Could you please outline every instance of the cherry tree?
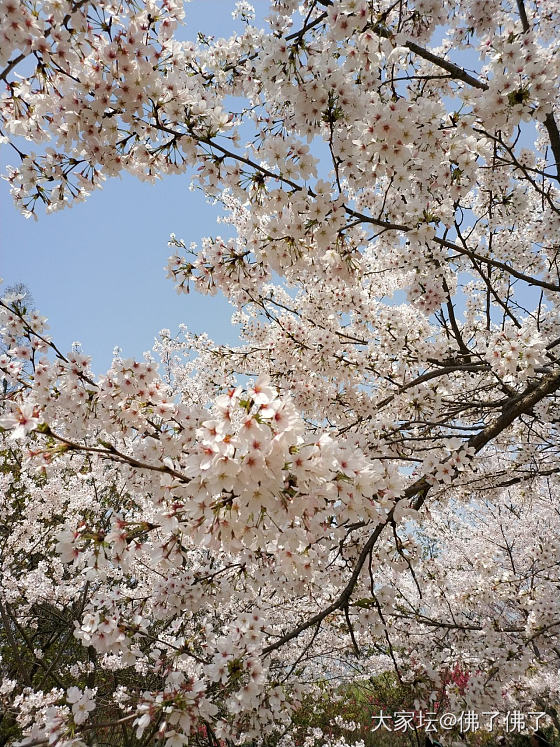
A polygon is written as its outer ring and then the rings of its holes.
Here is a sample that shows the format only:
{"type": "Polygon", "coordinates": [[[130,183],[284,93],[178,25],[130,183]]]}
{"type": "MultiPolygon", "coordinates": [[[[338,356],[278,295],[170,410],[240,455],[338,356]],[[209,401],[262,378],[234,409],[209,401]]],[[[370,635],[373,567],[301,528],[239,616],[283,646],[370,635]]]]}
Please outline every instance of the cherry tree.
{"type": "MultiPolygon", "coordinates": [[[[45,318],[12,293],[0,302],[4,377],[1,553],[2,699],[10,743],[67,747],[98,743],[176,746],[204,740],[211,745],[273,739],[284,747],[294,745],[293,715],[322,682],[360,681],[391,670],[416,711],[540,712],[559,728],[560,525],[558,471],[560,172],[557,83],[560,4],[554,0],[287,0],[272,2],[262,29],[246,1],[232,9],[242,29],[226,39],[177,40],[184,9],[179,1],[2,0],[0,134],[16,159],[6,174],[16,205],[29,217],[71,206],[123,170],[150,181],[183,171],[220,206],[235,238],[208,237],[198,246],[172,235],[168,271],[179,292],[224,293],[243,332],[239,347],[223,347],[182,328],[176,336],[163,332],[152,354],[139,361],[116,356],[108,373],[96,378],[82,350],[64,353],[48,335],[45,318]]],[[[326,744],[329,738],[313,731],[305,744],[326,744]]]]}

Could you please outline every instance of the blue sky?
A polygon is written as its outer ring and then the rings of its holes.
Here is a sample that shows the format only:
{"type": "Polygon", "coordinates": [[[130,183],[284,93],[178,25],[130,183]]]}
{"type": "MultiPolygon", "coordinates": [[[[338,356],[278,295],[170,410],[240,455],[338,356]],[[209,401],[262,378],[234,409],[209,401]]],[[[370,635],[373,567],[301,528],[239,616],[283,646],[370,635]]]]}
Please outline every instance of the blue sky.
{"type": "MultiPolygon", "coordinates": [[[[166,245],[171,231],[188,243],[199,242],[204,235],[226,235],[230,227],[215,224],[219,209],[208,204],[200,191],[189,191],[189,175],[166,177],[154,185],[143,183],[128,175],[106,181],[103,189],[93,193],[86,202],[52,215],[40,214],[38,222],[24,219],[13,206],[6,181],[0,181],[0,274],[6,286],[19,282],[27,285],[40,312],[49,319],[51,336],[62,350],[69,350],[74,341],[80,341],[85,352],[93,356],[94,370],[100,373],[110,366],[113,348],[118,344],[126,356],[139,356],[151,347],[158,331],[166,327],[173,332],[184,322],[194,333],[207,332],[216,342],[236,343],[239,330],[230,324],[232,309],[221,296],[206,297],[194,292],[188,295],[177,295],[163,268],[172,250],[166,245]]],[[[187,23],[180,36],[195,38],[197,31],[227,37],[235,27],[230,13],[234,6],[233,0],[193,0],[186,5],[187,23]]],[[[3,146],[1,172],[12,159],[9,147],[3,146]]]]}

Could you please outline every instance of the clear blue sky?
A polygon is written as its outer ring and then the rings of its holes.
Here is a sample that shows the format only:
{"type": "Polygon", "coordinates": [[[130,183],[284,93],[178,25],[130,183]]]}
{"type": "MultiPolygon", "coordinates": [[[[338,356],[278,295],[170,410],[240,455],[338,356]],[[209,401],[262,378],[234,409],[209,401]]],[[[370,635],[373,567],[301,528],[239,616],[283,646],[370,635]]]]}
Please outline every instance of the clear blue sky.
{"type": "MultiPolygon", "coordinates": [[[[126,356],[139,356],[151,347],[158,330],[168,328],[173,333],[182,322],[195,332],[207,332],[216,342],[233,343],[238,340],[238,330],[230,324],[232,309],[221,296],[207,297],[192,292],[188,295],[177,295],[163,268],[172,250],[166,245],[171,231],[188,243],[209,235],[228,235],[229,226],[215,225],[219,210],[208,204],[200,191],[190,192],[188,175],[166,177],[154,185],[143,183],[127,175],[106,181],[103,189],[92,193],[86,202],[52,215],[39,214],[39,222],[24,219],[14,208],[6,181],[0,181],[0,275],[4,280],[4,287],[21,281],[29,287],[39,311],[49,319],[50,334],[62,350],[69,350],[73,341],[80,341],[85,352],[93,356],[94,371],[101,373],[110,365],[113,348],[118,344],[126,356]]],[[[193,0],[186,7],[186,25],[180,36],[195,38],[198,31],[217,36],[230,36],[235,26],[230,14],[235,4],[232,0],[193,0]]],[[[12,159],[10,146],[3,146],[1,172],[12,159]]]]}

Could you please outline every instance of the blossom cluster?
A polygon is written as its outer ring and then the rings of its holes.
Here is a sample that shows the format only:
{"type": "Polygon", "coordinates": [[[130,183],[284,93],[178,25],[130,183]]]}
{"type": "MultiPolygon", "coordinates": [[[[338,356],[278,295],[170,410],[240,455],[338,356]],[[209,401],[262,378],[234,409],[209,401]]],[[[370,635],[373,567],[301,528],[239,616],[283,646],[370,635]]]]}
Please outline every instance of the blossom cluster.
{"type": "MultiPolygon", "coordinates": [[[[272,1],[265,21],[246,1],[235,4],[231,37],[182,40],[183,3],[173,0],[126,2],[0,0],[0,10],[8,21],[0,36],[0,139],[11,142],[20,160],[6,174],[15,202],[27,217],[69,206],[123,171],[148,181],[183,172],[223,209],[224,235],[183,240],[172,234],[167,272],[180,292],[223,293],[242,331],[238,346],[219,345],[182,327],[177,336],[163,330],[153,351],[140,359],[117,354],[101,377],[81,347],[63,353],[21,293],[0,300],[2,402],[0,416],[0,587],[2,707],[22,743],[80,747],[108,723],[123,730],[125,740],[160,741],[168,747],[204,740],[213,746],[285,735],[281,744],[293,744],[292,718],[316,683],[328,680],[332,697],[339,683],[393,672],[415,712],[534,711],[558,700],[558,486],[560,229],[558,67],[560,8],[556,0],[541,4],[402,0],[272,1]]],[[[304,745],[326,744],[322,731],[309,730],[304,745]]]]}

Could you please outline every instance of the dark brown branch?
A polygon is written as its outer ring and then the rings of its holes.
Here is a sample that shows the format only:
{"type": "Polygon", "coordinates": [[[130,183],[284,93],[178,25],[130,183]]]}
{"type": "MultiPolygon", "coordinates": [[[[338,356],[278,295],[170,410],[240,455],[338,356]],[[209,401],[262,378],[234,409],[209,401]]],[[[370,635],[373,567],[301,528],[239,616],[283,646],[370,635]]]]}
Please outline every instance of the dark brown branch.
{"type": "MultiPolygon", "coordinates": [[[[553,113],[551,112],[546,115],[544,124],[548,134],[555,161],[556,171],[556,178],[560,181],[560,133],[553,113]]],[[[517,6],[524,33],[528,32],[531,29],[524,4],[524,0],[517,0],[517,6]]]]}
{"type": "MultiPolygon", "coordinates": [[[[505,407],[501,415],[489,425],[467,441],[467,445],[477,452],[513,423],[516,418],[528,412],[540,401],[560,388],[560,373],[552,373],[542,378],[538,384],[530,384],[521,395],[513,398],[509,407],[505,407]]],[[[385,527],[394,520],[394,513],[396,506],[392,507],[385,519],[377,525],[362,549],[349,580],[337,599],[323,610],[297,626],[273,643],[265,647],[261,653],[265,656],[292,640],[308,629],[319,624],[332,613],[345,608],[348,604],[363,567],[385,527]]],[[[422,507],[432,486],[425,476],[416,481],[405,490],[402,497],[406,499],[416,498],[411,506],[417,511],[422,507]]]]}
{"type": "Polygon", "coordinates": [[[460,80],[476,88],[483,90],[488,90],[488,85],[476,78],[454,63],[434,54],[412,41],[406,41],[405,46],[411,51],[419,56],[449,72],[454,79],[460,80]]]}

